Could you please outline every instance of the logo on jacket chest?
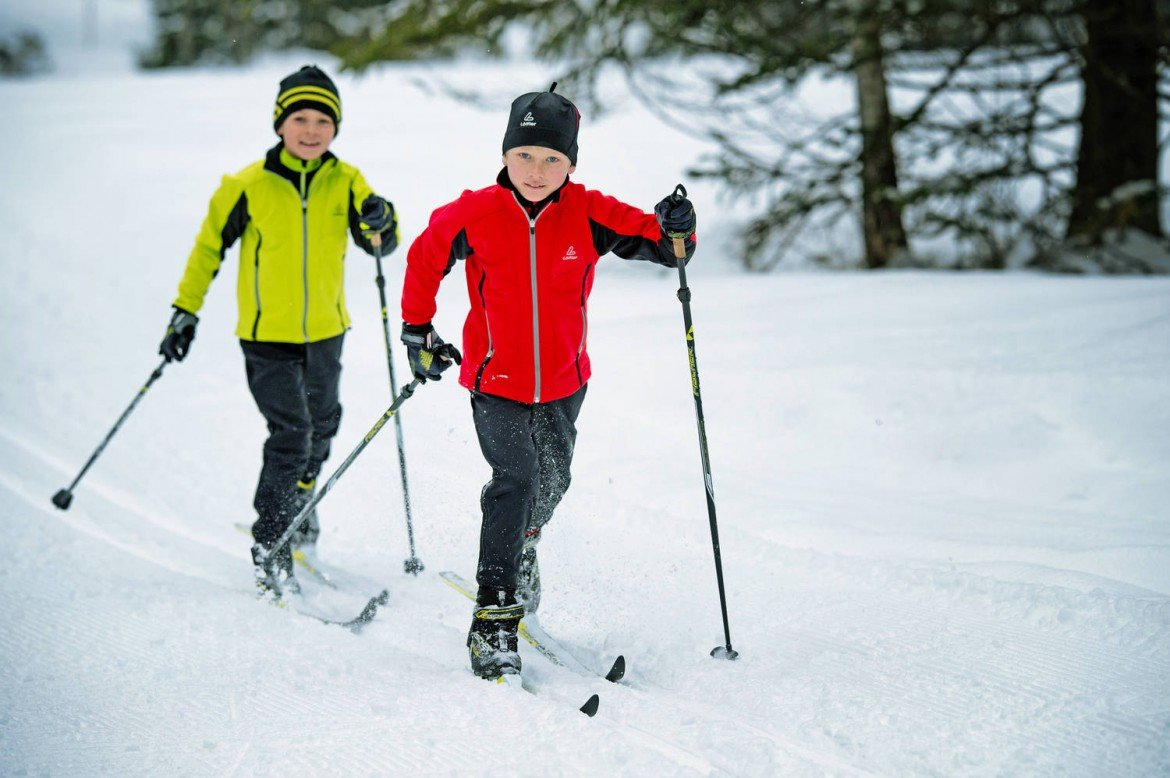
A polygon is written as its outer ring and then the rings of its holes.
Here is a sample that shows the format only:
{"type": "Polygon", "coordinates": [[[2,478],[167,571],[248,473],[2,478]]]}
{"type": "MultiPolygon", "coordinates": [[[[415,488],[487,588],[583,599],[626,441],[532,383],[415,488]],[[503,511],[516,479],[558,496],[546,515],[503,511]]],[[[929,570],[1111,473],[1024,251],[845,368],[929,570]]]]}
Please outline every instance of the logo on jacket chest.
{"type": "Polygon", "coordinates": [[[570,245],[563,255],[562,260],[567,261],[577,260],[579,257],[574,246],[570,245]]]}

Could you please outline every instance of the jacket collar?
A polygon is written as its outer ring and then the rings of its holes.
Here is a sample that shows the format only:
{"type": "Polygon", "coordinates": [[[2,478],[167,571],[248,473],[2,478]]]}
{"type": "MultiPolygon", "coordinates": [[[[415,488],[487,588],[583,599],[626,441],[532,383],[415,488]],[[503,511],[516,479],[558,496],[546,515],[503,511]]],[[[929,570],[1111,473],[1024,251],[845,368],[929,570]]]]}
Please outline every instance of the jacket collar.
{"type": "Polygon", "coordinates": [[[298,159],[286,150],[282,140],[266,153],[264,168],[288,180],[295,186],[299,186],[302,172],[306,173],[309,179],[330,161],[336,159],[335,155],[330,151],[325,152],[319,159],[309,162],[298,159]]]}
{"type": "Polygon", "coordinates": [[[568,176],[559,188],[538,202],[529,201],[521,195],[509,177],[505,166],[497,176],[497,184],[511,192],[528,214],[530,218],[534,218],[550,203],[559,201],[562,192],[569,183],[568,176]]]}

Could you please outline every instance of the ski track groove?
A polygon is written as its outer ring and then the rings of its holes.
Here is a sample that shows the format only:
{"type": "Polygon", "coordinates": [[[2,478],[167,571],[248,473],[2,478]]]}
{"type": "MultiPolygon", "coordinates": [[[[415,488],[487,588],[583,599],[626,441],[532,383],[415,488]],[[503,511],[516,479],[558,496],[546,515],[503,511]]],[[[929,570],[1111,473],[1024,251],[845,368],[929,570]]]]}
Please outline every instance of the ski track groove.
{"type": "MultiPolygon", "coordinates": [[[[92,468],[98,466],[96,461],[91,469],[77,486],[84,499],[89,499],[91,494],[98,496],[107,503],[132,512],[146,522],[168,532],[205,546],[223,549],[221,545],[206,536],[196,532],[172,515],[168,519],[159,508],[147,508],[134,494],[123,491],[103,481],[100,476],[95,478],[92,468]]],[[[42,450],[39,446],[8,429],[0,428],[0,437],[6,438],[13,446],[23,449],[27,455],[35,457],[62,477],[61,487],[66,488],[72,479],[68,474],[68,466],[57,457],[42,450]]],[[[75,500],[79,494],[75,491],[75,500]]]]}

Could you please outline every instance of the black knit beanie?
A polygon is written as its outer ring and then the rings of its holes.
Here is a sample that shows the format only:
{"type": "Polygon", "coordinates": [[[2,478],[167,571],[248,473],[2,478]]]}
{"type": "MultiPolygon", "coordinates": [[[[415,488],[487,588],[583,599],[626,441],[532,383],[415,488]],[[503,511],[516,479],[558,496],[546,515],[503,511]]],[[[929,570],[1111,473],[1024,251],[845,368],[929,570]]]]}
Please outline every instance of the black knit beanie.
{"type": "Polygon", "coordinates": [[[341,103],[338,91],[334,83],[326,73],[314,65],[305,65],[298,71],[284,78],[280,83],[274,111],[274,130],[278,130],[290,113],[306,108],[312,108],[328,115],[332,118],[338,132],[341,120],[341,103]]]}
{"type": "Polygon", "coordinates": [[[513,101],[503,143],[503,152],[519,146],[540,146],[565,153],[571,164],[576,165],[578,151],[577,137],[581,114],[570,101],[554,92],[556,85],[555,81],[546,92],[525,93],[513,101]]]}

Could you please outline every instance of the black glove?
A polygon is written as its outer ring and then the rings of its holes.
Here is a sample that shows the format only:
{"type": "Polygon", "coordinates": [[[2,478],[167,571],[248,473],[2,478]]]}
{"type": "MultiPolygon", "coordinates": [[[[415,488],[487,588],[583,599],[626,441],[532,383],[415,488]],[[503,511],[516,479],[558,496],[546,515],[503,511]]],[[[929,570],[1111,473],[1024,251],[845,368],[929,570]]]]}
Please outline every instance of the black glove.
{"type": "Polygon", "coordinates": [[[377,195],[370,194],[363,203],[361,209],[359,226],[363,234],[368,238],[379,235],[387,231],[395,232],[397,227],[395,210],[391,203],[377,195]]]}
{"type": "Polygon", "coordinates": [[[191,344],[195,337],[198,316],[176,307],[159,348],[159,354],[163,355],[168,363],[172,361],[182,361],[190,350],[191,344]]]}
{"type": "Polygon", "coordinates": [[[661,200],[655,207],[654,212],[661,230],[665,237],[689,239],[694,235],[696,224],[696,218],[693,205],[685,195],[685,191],[680,186],[671,194],[661,200]]]}
{"type": "Polygon", "coordinates": [[[407,346],[409,364],[414,377],[424,383],[428,380],[440,381],[441,375],[452,363],[461,364],[463,356],[453,344],[445,343],[438,335],[431,324],[415,325],[404,323],[400,340],[407,346]]]}

